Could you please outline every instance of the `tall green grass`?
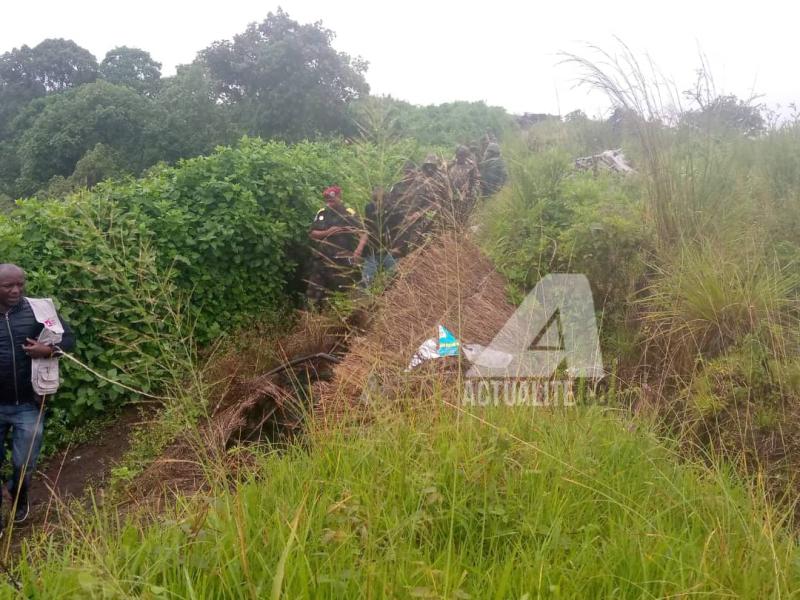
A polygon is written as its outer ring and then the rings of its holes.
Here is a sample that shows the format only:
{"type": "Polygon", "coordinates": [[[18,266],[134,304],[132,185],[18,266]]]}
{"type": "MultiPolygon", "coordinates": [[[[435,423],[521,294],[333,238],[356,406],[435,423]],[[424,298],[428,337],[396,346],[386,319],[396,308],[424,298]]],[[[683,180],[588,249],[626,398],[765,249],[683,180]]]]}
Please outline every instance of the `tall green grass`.
{"type": "MultiPolygon", "coordinates": [[[[588,273],[603,314],[622,310],[622,319],[604,319],[603,339],[616,345],[604,347],[605,356],[618,355],[626,381],[641,385],[646,401],[652,401],[677,424],[680,437],[690,431],[691,444],[701,443],[708,449],[724,448],[727,455],[759,476],[765,475],[777,497],[796,498],[800,487],[796,473],[800,462],[795,443],[800,427],[796,406],[799,397],[796,374],[800,363],[800,131],[797,120],[753,128],[748,125],[759,121],[758,107],[717,92],[703,56],[695,89],[683,93],[654,65],[621,43],[614,51],[591,48],[587,56],[569,55],[565,59],[582,69],[582,83],[606,93],[616,111],[604,124],[575,118],[561,126],[561,137],[555,135],[552,122],[542,136],[531,132],[527,138],[558,140],[550,152],[572,147],[579,131],[608,141],[617,137],[638,171],[631,210],[641,220],[645,237],[633,238],[641,247],[623,252],[631,238],[614,231],[610,244],[593,247],[592,261],[571,261],[566,267],[588,273]],[[608,281],[631,282],[611,301],[596,292],[608,281]],[[591,264],[606,266],[591,273],[591,264]]],[[[501,225],[493,236],[512,248],[525,245],[524,236],[516,235],[517,224],[501,225]]],[[[591,231],[591,222],[570,220],[548,236],[552,239],[575,226],[591,231]]],[[[610,203],[605,197],[588,212],[599,221],[610,203]]],[[[527,179],[512,172],[512,188],[525,185],[527,179]]],[[[526,262],[532,268],[542,261],[534,254],[526,262]]],[[[501,265],[515,254],[511,251],[499,259],[501,265]]]]}
{"type": "Polygon", "coordinates": [[[750,494],[728,470],[676,462],[671,447],[660,442],[646,426],[634,429],[594,408],[552,413],[493,407],[472,415],[446,408],[398,417],[385,417],[358,431],[339,428],[311,432],[306,444],[260,455],[250,478],[235,483],[220,481],[213,496],[179,500],[176,511],[155,523],[99,512],[67,529],[62,540],[51,538],[26,545],[17,567],[22,591],[0,587],[0,597],[59,598],[381,598],[638,598],[686,596],[764,598],[789,598],[800,588],[800,557],[795,541],[781,529],[783,516],[767,507],[759,494],[750,494]]]}
{"type": "MultiPolygon", "coordinates": [[[[602,327],[602,336],[609,343],[622,328],[629,305],[647,264],[653,236],[651,228],[644,218],[644,183],[640,177],[623,178],[612,175],[575,172],[569,156],[564,150],[530,151],[525,143],[508,144],[509,181],[503,190],[483,206],[478,217],[480,224],[479,241],[499,271],[509,281],[512,300],[519,302],[545,274],[556,272],[581,273],[589,277],[602,327]]],[[[609,355],[623,351],[615,341],[609,355]]],[[[549,131],[551,123],[542,123],[549,131]]]]}

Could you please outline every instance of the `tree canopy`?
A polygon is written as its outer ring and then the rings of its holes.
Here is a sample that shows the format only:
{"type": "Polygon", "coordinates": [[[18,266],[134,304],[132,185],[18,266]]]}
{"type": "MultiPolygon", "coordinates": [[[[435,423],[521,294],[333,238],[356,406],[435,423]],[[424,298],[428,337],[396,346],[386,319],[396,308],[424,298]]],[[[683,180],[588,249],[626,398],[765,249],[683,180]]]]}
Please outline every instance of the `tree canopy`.
{"type": "Polygon", "coordinates": [[[153,123],[153,138],[157,139],[158,151],[162,160],[173,161],[180,158],[210,153],[218,145],[226,145],[234,142],[241,132],[232,120],[230,108],[217,102],[214,90],[214,82],[203,65],[195,64],[178,67],[177,75],[163,80],[160,90],[154,101],[156,119],[153,123]]]}
{"type": "Polygon", "coordinates": [[[98,65],[94,56],[71,40],[57,39],[46,39],[33,48],[26,46],[7,52],[0,57],[0,83],[4,86],[20,86],[31,91],[32,95],[36,96],[65,89],[94,81],[97,77],[98,65]]]}
{"type": "Polygon", "coordinates": [[[54,175],[69,176],[85,153],[97,144],[105,144],[121,152],[131,170],[139,170],[150,162],[148,154],[147,125],[153,118],[153,107],[141,96],[129,88],[102,81],[98,81],[49,98],[44,108],[19,140],[20,176],[16,186],[24,194],[33,193],[54,175]]]}
{"type": "Polygon", "coordinates": [[[0,54],[0,199],[34,195],[63,196],[81,186],[91,187],[103,178],[138,174],[152,165],[212,153],[216,147],[231,145],[244,135],[289,141],[356,136],[374,109],[388,115],[386,136],[414,138],[425,145],[447,145],[479,139],[489,132],[499,136],[513,121],[504,110],[481,103],[456,102],[435,107],[422,107],[388,98],[372,98],[365,78],[368,62],[334,48],[335,33],[318,22],[301,24],[280,9],[230,39],[217,41],[199,51],[193,63],[178,66],[175,75],[163,76],[160,63],[144,49],[118,45],[107,52],[101,61],[72,40],[48,39],[32,47],[22,46],[0,54]]]}
{"type": "Polygon", "coordinates": [[[99,70],[100,77],[110,83],[127,86],[143,94],[152,95],[157,91],[161,75],[161,63],[155,61],[148,52],[140,49],[121,46],[109,51],[100,65],[99,70]]]}
{"type": "Polygon", "coordinates": [[[95,81],[98,73],[98,65],[94,56],[71,40],[57,39],[46,39],[33,48],[24,45],[0,55],[0,140],[6,131],[12,119],[32,100],[52,92],[57,92],[95,81]]]}
{"type": "Polygon", "coordinates": [[[364,75],[368,63],[336,50],[332,45],[335,34],[320,23],[300,24],[280,9],[229,40],[218,41],[200,52],[192,64],[179,66],[176,75],[162,78],[161,65],[147,50],[120,45],[108,51],[101,62],[72,40],[48,39],[33,47],[22,46],[0,54],[0,194],[13,198],[40,192],[50,195],[82,185],[92,186],[99,176],[138,173],[151,164],[209,153],[217,146],[230,144],[245,134],[290,140],[355,133],[349,109],[353,101],[369,93],[364,75]]]}
{"type": "Polygon", "coordinates": [[[707,131],[733,131],[748,136],[756,136],[766,131],[766,123],[762,114],[762,107],[742,100],[732,95],[722,95],[713,98],[696,109],[687,111],[682,115],[681,123],[692,128],[707,131]]]}
{"type": "Polygon", "coordinates": [[[199,53],[198,61],[206,65],[215,84],[218,101],[234,106],[248,133],[270,137],[297,139],[346,130],[348,126],[347,105],[370,91],[364,76],[368,63],[335,50],[331,45],[335,34],[318,23],[300,25],[279,8],[277,13],[270,13],[262,23],[249,25],[246,31],[230,40],[218,41],[199,53]]]}

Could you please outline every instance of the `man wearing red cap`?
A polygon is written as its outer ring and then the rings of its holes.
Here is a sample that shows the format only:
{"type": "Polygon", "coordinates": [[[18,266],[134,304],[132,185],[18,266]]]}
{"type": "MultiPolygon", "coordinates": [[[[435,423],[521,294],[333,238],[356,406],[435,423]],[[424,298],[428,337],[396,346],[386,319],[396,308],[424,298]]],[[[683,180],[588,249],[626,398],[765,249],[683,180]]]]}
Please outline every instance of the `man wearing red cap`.
{"type": "Polygon", "coordinates": [[[367,235],[357,214],[342,203],[341,190],[337,185],[324,189],[323,195],[326,206],[317,212],[309,234],[314,243],[314,259],[308,281],[307,297],[312,304],[319,306],[330,293],[342,290],[355,283],[358,273],[356,266],[360,261],[367,239],[367,235]]]}

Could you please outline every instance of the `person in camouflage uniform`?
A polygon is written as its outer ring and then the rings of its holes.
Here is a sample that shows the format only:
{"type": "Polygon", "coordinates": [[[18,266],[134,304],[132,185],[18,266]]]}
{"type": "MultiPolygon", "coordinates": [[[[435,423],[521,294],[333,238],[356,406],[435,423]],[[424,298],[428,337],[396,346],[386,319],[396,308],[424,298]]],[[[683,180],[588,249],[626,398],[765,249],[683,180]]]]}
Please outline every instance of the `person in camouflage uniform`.
{"type": "Polygon", "coordinates": [[[505,183],[507,178],[507,172],[505,164],[500,154],[500,148],[498,144],[493,142],[487,146],[484,160],[480,163],[481,192],[483,196],[487,197],[492,195],[498,191],[505,183]]]}
{"type": "Polygon", "coordinates": [[[421,169],[392,206],[392,210],[399,216],[394,245],[398,256],[404,256],[423,243],[435,225],[452,219],[452,198],[449,182],[439,166],[439,159],[431,153],[421,165],[421,169]]]}
{"type": "Polygon", "coordinates": [[[418,207],[429,212],[432,224],[437,224],[441,227],[454,226],[455,205],[449,179],[446,172],[446,166],[440,158],[433,154],[429,154],[422,166],[422,176],[417,179],[415,190],[418,207]]]}
{"type": "Polygon", "coordinates": [[[388,205],[396,205],[405,196],[407,192],[413,185],[419,173],[416,166],[413,161],[408,160],[404,163],[403,170],[403,175],[402,179],[391,187],[388,193],[388,205]]]}
{"type": "Polygon", "coordinates": [[[367,241],[367,235],[356,212],[342,204],[341,189],[337,186],[331,186],[323,192],[326,206],[318,211],[312,224],[309,236],[314,242],[314,256],[308,280],[307,297],[311,304],[319,307],[330,293],[342,290],[354,284],[358,274],[357,266],[367,241]]]}
{"type": "Polygon", "coordinates": [[[451,185],[451,191],[455,208],[456,221],[460,226],[465,224],[473,210],[480,190],[480,176],[478,168],[471,156],[468,147],[461,145],[456,148],[455,159],[448,164],[448,174],[451,185]]]}

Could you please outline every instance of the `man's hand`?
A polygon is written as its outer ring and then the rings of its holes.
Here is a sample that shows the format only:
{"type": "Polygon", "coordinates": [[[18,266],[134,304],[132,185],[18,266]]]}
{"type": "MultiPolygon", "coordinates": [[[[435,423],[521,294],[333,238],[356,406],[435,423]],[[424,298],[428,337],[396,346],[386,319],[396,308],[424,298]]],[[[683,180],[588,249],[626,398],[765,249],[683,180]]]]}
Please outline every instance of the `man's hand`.
{"type": "Polygon", "coordinates": [[[346,233],[350,232],[350,228],[343,226],[333,226],[326,230],[326,235],[334,235],[346,233]]]}
{"type": "Polygon", "coordinates": [[[323,230],[311,230],[310,237],[313,239],[319,240],[324,239],[330,236],[345,233],[353,232],[353,228],[342,226],[333,226],[323,230]]]}
{"type": "Polygon", "coordinates": [[[27,343],[22,346],[24,351],[32,358],[48,358],[52,357],[54,350],[51,346],[43,344],[30,338],[26,338],[27,343]]]}

